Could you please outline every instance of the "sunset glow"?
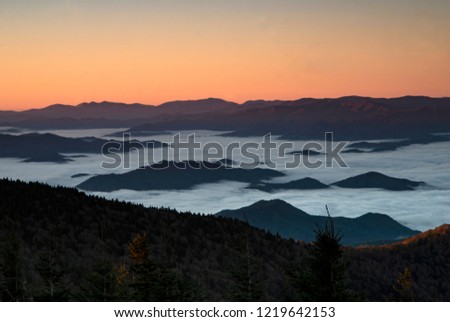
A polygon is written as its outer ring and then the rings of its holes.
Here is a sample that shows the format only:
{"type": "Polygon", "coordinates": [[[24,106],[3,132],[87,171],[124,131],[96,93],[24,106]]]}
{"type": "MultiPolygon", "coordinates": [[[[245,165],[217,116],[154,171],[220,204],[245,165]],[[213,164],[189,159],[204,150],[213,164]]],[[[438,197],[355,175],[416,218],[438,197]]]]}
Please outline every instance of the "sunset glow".
{"type": "Polygon", "coordinates": [[[273,1],[138,1],[40,1],[2,0],[0,6],[0,109],[25,109],[45,106],[56,103],[75,104],[85,101],[113,101],[158,104],[169,100],[217,97],[238,102],[253,99],[293,99],[303,97],[334,97],[348,95],[387,97],[407,95],[450,96],[450,1],[295,1],[291,0],[273,1]]]}

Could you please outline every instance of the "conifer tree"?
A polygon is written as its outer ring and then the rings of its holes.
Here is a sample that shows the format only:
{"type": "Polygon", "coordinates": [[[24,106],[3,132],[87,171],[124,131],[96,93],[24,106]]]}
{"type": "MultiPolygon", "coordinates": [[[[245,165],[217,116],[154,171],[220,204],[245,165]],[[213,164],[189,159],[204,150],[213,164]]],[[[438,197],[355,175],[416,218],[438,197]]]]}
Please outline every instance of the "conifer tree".
{"type": "Polygon", "coordinates": [[[350,295],[347,289],[347,285],[345,271],[346,267],[343,258],[343,252],[341,244],[342,235],[335,231],[333,220],[326,206],[327,216],[327,220],[323,228],[319,226],[315,232],[316,236],[312,246],[312,255],[310,265],[310,275],[312,284],[310,290],[311,301],[343,301],[350,300],[350,295]]]}
{"type": "Polygon", "coordinates": [[[258,275],[260,268],[255,259],[251,254],[251,248],[250,235],[248,222],[245,214],[243,219],[247,222],[244,225],[244,236],[239,250],[239,254],[233,267],[231,270],[231,274],[233,282],[230,293],[230,299],[233,301],[245,302],[256,301],[260,301],[264,294],[263,284],[258,277],[258,275]]]}
{"type": "Polygon", "coordinates": [[[39,301],[65,301],[69,300],[71,296],[67,273],[67,269],[58,252],[54,249],[44,249],[39,254],[36,268],[42,278],[43,286],[38,291],[35,299],[39,301]]]}
{"type": "Polygon", "coordinates": [[[311,244],[310,255],[306,269],[289,270],[289,275],[291,283],[297,294],[297,300],[308,301],[317,301],[321,302],[328,301],[348,301],[354,299],[348,290],[346,278],[346,267],[343,257],[343,252],[341,244],[342,235],[335,231],[333,220],[326,206],[327,218],[324,227],[317,226],[315,233],[315,241],[311,244]]]}

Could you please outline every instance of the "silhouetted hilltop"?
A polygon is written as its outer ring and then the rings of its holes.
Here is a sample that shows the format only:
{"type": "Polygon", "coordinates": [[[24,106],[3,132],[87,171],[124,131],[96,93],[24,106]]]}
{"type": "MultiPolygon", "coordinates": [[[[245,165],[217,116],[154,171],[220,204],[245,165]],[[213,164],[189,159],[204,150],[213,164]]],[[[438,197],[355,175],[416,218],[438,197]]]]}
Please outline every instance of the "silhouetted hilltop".
{"type": "Polygon", "coordinates": [[[158,106],[158,108],[171,113],[190,114],[195,114],[208,112],[215,111],[222,111],[226,113],[233,112],[233,109],[239,106],[237,103],[231,102],[216,98],[206,98],[208,99],[192,100],[184,100],[167,102],[162,104],[158,106]]]}
{"type": "Polygon", "coordinates": [[[301,190],[318,189],[322,189],[329,188],[329,186],[317,180],[312,178],[307,177],[302,179],[292,181],[285,183],[262,183],[249,185],[247,188],[250,189],[256,189],[267,192],[271,192],[277,190],[301,190]]]}
{"type": "Polygon", "coordinates": [[[343,188],[378,188],[388,190],[396,191],[413,190],[425,184],[424,182],[413,181],[406,179],[401,179],[392,177],[376,172],[369,172],[359,175],[340,181],[331,184],[343,188]]]}

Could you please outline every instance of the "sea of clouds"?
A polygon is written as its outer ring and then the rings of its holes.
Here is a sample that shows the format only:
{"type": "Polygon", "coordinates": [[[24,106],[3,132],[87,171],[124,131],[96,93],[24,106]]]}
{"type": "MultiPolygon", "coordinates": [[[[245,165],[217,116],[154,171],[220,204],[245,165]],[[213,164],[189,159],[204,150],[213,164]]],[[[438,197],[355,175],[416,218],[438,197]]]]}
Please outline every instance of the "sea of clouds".
{"type": "MultiPolygon", "coordinates": [[[[357,217],[369,212],[384,213],[413,229],[426,230],[450,222],[450,142],[424,145],[412,145],[395,151],[375,153],[351,153],[342,155],[348,167],[342,168],[335,165],[330,168],[307,169],[303,166],[293,169],[285,170],[283,166],[286,160],[292,160],[292,155],[276,159],[277,169],[285,173],[285,177],[278,178],[273,182],[285,182],[306,177],[312,177],[327,184],[370,171],[377,171],[390,176],[418,181],[425,181],[429,186],[413,191],[394,192],[377,189],[347,189],[334,187],[330,189],[318,190],[287,190],[268,193],[256,190],[245,189],[246,183],[222,182],[201,185],[189,190],[177,191],[138,191],[122,190],[109,193],[90,193],[97,195],[129,201],[149,206],[163,206],[196,213],[211,214],[224,209],[234,209],[249,205],[261,199],[281,199],[313,215],[325,215],[325,204],[329,207],[332,216],[357,217]]],[[[90,175],[127,172],[139,167],[137,153],[135,150],[130,156],[132,163],[131,169],[118,168],[114,170],[101,168],[102,161],[109,161],[103,155],[89,154],[66,164],[44,163],[26,163],[14,158],[1,158],[0,176],[28,181],[39,181],[54,185],[61,185],[74,187],[90,177],[71,178],[73,174],[85,173],[90,175]]],[[[244,138],[228,137],[220,132],[196,131],[196,139],[203,144],[214,141],[224,146],[232,142],[262,142],[262,137],[248,137],[244,138]]],[[[109,139],[108,134],[119,131],[116,129],[99,129],[95,130],[46,131],[62,136],[71,137],[95,136],[109,139]]],[[[140,140],[157,140],[170,143],[173,139],[173,134],[133,137],[140,140]]],[[[294,141],[295,146],[294,150],[300,150],[306,141],[294,141]]],[[[162,158],[161,148],[154,151],[156,162],[162,158]]],[[[184,141],[191,132],[183,131],[180,135],[184,141]]],[[[202,154],[199,150],[195,155],[195,159],[202,160],[202,154]]],[[[235,153],[232,160],[239,161],[243,158],[235,153]]],[[[323,161],[324,156],[314,157],[323,161]]],[[[181,155],[180,159],[185,159],[188,155],[181,155]]],[[[263,151],[257,151],[261,158],[263,151]]]]}

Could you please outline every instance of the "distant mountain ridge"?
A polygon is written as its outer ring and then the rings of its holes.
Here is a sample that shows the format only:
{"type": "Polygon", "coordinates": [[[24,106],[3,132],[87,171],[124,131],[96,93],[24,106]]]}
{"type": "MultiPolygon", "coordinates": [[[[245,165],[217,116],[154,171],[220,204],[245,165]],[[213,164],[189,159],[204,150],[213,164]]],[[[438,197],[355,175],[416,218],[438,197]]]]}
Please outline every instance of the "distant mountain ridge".
{"type": "MultiPolygon", "coordinates": [[[[220,217],[233,218],[246,221],[252,226],[269,231],[274,234],[278,233],[284,238],[291,238],[308,242],[313,241],[315,237],[314,232],[318,226],[323,227],[327,219],[327,216],[312,216],[282,200],[277,199],[273,200],[261,200],[249,206],[234,210],[224,210],[214,214],[220,217]]],[[[368,213],[357,218],[333,217],[335,227],[342,235],[342,242],[349,245],[382,243],[391,242],[409,237],[419,233],[400,224],[387,215],[374,213],[368,213]]]]}
{"type": "Polygon", "coordinates": [[[255,189],[267,192],[271,192],[277,190],[301,190],[322,189],[329,188],[329,186],[315,179],[308,177],[296,180],[285,183],[261,183],[249,185],[247,188],[250,189],[255,189]]]}
{"type": "Polygon", "coordinates": [[[406,179],[392,177],[375,171],[371,171],[365,173],[347,178],[327,185],[315,179],[308,177],[283,183],[271,183],[263,182],[251,184],[246,188],[251,189],[255,189],[267,192],[271,192],[277,190],[304,190],[325,189],[334,186],[342,188],[360,189],[371,188],[375,188],[393,191],[407,191],[426,186],[426,183],[422,181],[414,181],[406,179]]]}
{"type": "Polygon", "coordinates": [[[434,98],[419,96],[408,96],[388,99],[353,96],[317,99],[310,98],[288,101],[266,101],[262,100],[250,101],[241,104],[213,98],[199,100],[167,102],[158,106],[138,104],[129,104],[106,102],[93,102],[80,104],[75,107],[67,105],[55,105],[42,109],[37,109],[20,112],[0,111],[0,126],[36,128],[77,128],[110,127],[130,127],[130,132],[137,130],[157,131],[172,130],[193,130],[202,129],[233,132],[235,136],[262,135],[269,133],[292,139],[323,139],[325,131],[335,133],[335,139],[343,140],[356,139],[407,138],[418,137],[438,132],[450,132],[450,98],[434,98]]]}
{"type": "Polygon", "coordinates": [[[325,189],[331,186],[356,189],[375,188],[394,191],[406,191],[425,186],[425,182],[419,182],[391,177],[377,172],[369,172],[342,180],[328,185],[309,177],[282,183],[270,183],[266,180],[285,176],[283,172],[266,168],[259,168],[249,169],[234,167],[231,159],[223,159],[216,162],[198,161],[191,160],[178,162],[165,160],[147,167],[137,169],[121,174],[106,174],[93,176],[77,186],[80,189],[88,191],[100,191],[109,192],[124,189],[143,191],[148,190],[177,190],[190,189],[199,184],[214,183],[221,181],[231,181],[248,183],[247,189],[255,189],[266,192],[270,192],[278,190],[304,190],[325,189]]]}
{"type": "Polygon", "coordinates": [[[122,119],[131,119],[135,117],[152,117],[158,114],[164,113],[183,112],[190,114],[198,113],[208,109],[218,109],[239,106],[237,103],[229,102],[221,99],[211,98],[206,99],[177,101],[172,101],[157,105],[149,105],[137,103],[129,104],[125,103],[104,101],[100,102],[84,102],[77,105],[55,104],[40,108],[36,108],[17,112],[7,111],[0,111],[0,117],[4,112],[18,119],[22,117],[68,118],[73,117],[78,119],[85,118],[122,119]],[[110,114],[105,114],[106,111],[110,114]]]}
{"type": "MultiPolygon", "coordinates": [[[[103,152],[102,148],[104,144],[114,142],[120,144],[120,150],[124,150],[124,145],[122,141],[101,139],[94,137],[72,138],[64,137],[49,133],[30,133],[19,135],[0,134],[0,158],[4,158],[8,157],[25,159],[24,162],[42,162],[65,163],[73,160],[62,155],[63,154],[88,153],[99,154],[103,152]]],[[[129,147],[140,148],[148,144],[149,147],[158,148],[166,146],[168,144],[153,140],[140,142],[135,140],[129,140],[129,147]]]]}
{"type": "Polygon", "coordinates": [[[211,183],[215,183],[221,181],[231,181],[249,183],[254,183],[285,175],[281,172],[270,169],[264,169],[258,168],[252,169],[232,168],[223,161],[214,162],[198,161],[161,161],[161,162],[125,173],[121,174],[111,174],[97,175],[90,178],[78,185],[77,188],[88,191],[98,191],[109,192],[122,189],[126,189],[139,191],[152,190],[178,190],[189,189],[200,184],[211,183]]]}

